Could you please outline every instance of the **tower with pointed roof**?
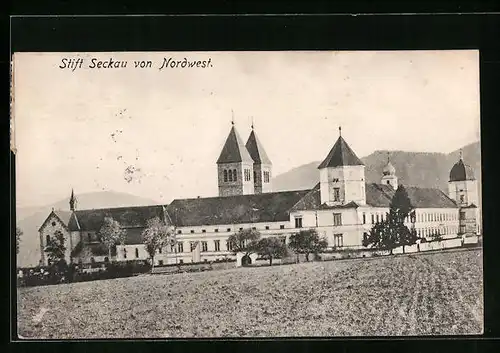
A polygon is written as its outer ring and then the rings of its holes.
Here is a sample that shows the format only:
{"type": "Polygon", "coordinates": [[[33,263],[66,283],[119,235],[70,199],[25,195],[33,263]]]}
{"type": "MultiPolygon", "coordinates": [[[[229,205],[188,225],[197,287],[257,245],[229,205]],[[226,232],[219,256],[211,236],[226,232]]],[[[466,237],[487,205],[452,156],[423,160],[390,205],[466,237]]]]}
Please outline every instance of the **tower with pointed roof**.
{"type": "Polygon", "coordinates": [[[254,125],[252,121],[252,130],[245,146],[254,162],[253,167],[254,193],[257,194],[269,192],[272,192],[272,164],[255,132],[254,125]]]}
{"type": "Polygon", "coordinates": [[[353,202],[362,205],[366,205],[365,182],[365,167],[362,162],[356,155],[343,138],[341,134],[341,127],[339,127],[339,136],[336,142],[325,159],[318,167],[320,174],[320,193],[321,203],[330,206],[344,205],[353,202]]]}
{"type": "Polygon", "coordinates": [[[252,194],[254,193],[253,169],[254,161],[250,155],[243,141],[237,131],[234,125],[234,121],[232,121],[231,129],[217,161],[218,177],[218,182],[219,196],[228,196],[252,194]]]}
{"type": "Polygon", "coordinates": [[[77,210],[76,209],[77,204],[77,200],[75,196],[74,195],[74,191],[72,188],[71,195],[69,201],[70,210],[73,211],[77,210]]]}
{"type": "Polygon", "coordinates": [[[383,175],[381,181],[381,183],[385,185],[389,185],[395,190],[397,190],[398,186],[398,179],[396,175],[396,171],[395,168],[390,161],[390,154],[391,153],[387,152],[387,163],[383,169],[382,173],[383,175]]]}
{"type": "Polygon", "coordinates": [[[448,196],[455,201],[460,206],[468,206],[472,204],[478,206],[478,192],[477,181],[472,168],[464,163],[462,151],[460,151],[459,160],[455,163],[450,172],[448,186],[448,196]]]}

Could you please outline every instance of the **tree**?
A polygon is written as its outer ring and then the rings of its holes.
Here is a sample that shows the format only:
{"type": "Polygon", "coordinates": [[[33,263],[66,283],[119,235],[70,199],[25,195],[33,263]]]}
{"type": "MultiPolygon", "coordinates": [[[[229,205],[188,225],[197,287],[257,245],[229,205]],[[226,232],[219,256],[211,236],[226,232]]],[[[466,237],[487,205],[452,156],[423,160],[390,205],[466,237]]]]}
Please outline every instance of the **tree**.
{"type": "Polygon", "coordinates": [[[161,221],[159,217],[155,217],[147,221],[147,227],[142,233],[143,238],[143,242],[150,257],[151,263],[151,272],[153,272],[154,266],[154,258],[157,251],[162,248],[168,244],[170,244],[170,240],[173,239],[173,231],[165,223],[161,221]]]}
{"type": "Polygon", "coordinates": [[[18,254],[20,249],[21,237],[23,234],[22,230],[18,227],[16,227],[16,254],[18,254]]]}
{"type": "Polygon", "coordinates": [[[51,264],[56,264],[63,260],[64,260],[66,248],[65,243],[65,239],[64,234],[60,231],[56,231],[53,237],[50,237],[47,242],[46,246],[44,250],[47,254],[48,259],[51,264]]]}
{"type": "Polygon", "coordinates": [[[287,246],[283,243],[281,239],[274,237],[270,237],[268,238],[263,238],[259,240],[256,244],[255,249],[256,247],[256,252],[264,258],[268,259],[271,267],[273,258],[278,258],[283,257],[287,255],[287,246]]]}
{"type": "Polygon", "coordinates": [[[403,185],[400,185],[396,191],[391,201],[389,212],[386,219],[376,223],[372,228],[369,234],[363,238],[363,246],[367,247],[372,244],[372,247],[385,250],[389,250],[392,256],[393,249],[399,246],[403,246],[403,254],[405,251],[405,246],[414,244],[417,240],[417,235],[415,229],[410,229],[404,224],[407,217],[414,218],[414,211],[407,193],[403,185]]]}
{"type": "Polygon", "coordinates": [[[126,231],[122,229],[118,221],[114,220],[110,215],[104,218],[103,224],[97,234],[101,242],[106,248],[108,252],[108,258],[111,262],[111,251],[113,247],[119,244],[123,244],[125,239],[126,231]]]}
{"type": "Polygon", "coordinates": [[[306,261],[309,261],[309,253],[317,254],[328,247],[328,243],[326,239],[320,238],[315,229],[310,229],[308,230],[302,230],[298,233],[293,234],[290,236],[290,240],[289,247],[293,249],[297,254],[305,254],[306,261]]]}
{"type": "Polygon", "coordinates": [[[231,244],[231,248],[233,253],[243,252],[245,257],[251,254],[251,253],[255,253],[257,249],[256,246],[260,238],[260,233],[256,230],[248,228],[249,229],[242,229],[237,233],[233,234],[228,238],[228,242],[231,244]]]}

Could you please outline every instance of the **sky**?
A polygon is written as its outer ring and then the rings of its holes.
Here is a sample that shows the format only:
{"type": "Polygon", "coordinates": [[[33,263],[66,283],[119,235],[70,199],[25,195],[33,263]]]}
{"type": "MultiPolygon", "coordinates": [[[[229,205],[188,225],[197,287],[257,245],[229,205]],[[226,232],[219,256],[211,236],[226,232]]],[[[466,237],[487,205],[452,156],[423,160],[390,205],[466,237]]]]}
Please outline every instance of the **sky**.
{"type": "Polygon", "coordinates": [[[342,135],[358,156],[363,157],[377,150],[394,150],[447,153],[479,140],[479,51],[462,51],[296,52],[203,52],[51,53],[18,53],[14,54],[13,93],[14,140],[16,151],[16,200],[18,208],[48,204],[68,196],[74,187],[75,194],[108,190],[128,193],[165,203],[177,198],[217,196],[216,162],[234,119],[236,128],[244,141],[248,138],[253,118],[256,133],[272,162],[274,177],[303,164],[324,159],[338,137],[338,127],[342,125],[342,135]],[[210,60],[212,65],[205,68],[161,68],[164,58],[176,61],[210,60]],[[129,61],[126,68],[89,68],[92,59],[129,61]],[[81,69],[61,68],[63,58],[84,59],[81,69]],[[152,68],[134,68],[134,60],[152,60],[152,68]]]}

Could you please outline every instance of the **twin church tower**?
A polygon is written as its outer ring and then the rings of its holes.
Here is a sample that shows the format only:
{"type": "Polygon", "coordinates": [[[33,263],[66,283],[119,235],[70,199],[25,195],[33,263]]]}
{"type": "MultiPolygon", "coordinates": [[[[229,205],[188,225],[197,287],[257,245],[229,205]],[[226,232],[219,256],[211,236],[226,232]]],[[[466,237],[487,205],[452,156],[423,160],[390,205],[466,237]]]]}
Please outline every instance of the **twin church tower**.
{"type": "Polygon", "coordinates": [[[256,134],[252,122],[252,130],[246,144],[244,144],[234,125],[234,121],[232,121],[232,126],[220,155],[217,161],[218,175],[218,184],[219,196],[228,196],[258,194],[272,192],[272,164],[256,134]]]}

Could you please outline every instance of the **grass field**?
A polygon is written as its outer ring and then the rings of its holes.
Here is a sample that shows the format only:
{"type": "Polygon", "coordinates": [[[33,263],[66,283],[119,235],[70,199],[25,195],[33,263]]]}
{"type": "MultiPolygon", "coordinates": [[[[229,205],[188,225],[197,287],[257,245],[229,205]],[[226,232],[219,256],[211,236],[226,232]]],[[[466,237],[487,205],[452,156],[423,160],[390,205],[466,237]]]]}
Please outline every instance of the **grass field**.
{"type": "Polygon", "coordinates": [[[138,277],[19,289],[18,294],[18,333],[25,338],[126,338],[292,336],[372,336],[481,334],[483,329],[482,250],[470,250],[439,253],[313,263],[256,268],[243,268],[209,272],[171,275],[146,275],[138,277]]]}

